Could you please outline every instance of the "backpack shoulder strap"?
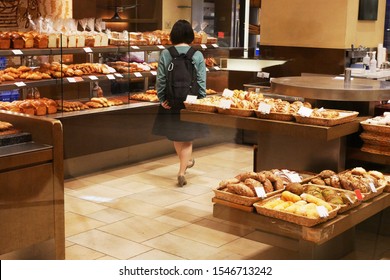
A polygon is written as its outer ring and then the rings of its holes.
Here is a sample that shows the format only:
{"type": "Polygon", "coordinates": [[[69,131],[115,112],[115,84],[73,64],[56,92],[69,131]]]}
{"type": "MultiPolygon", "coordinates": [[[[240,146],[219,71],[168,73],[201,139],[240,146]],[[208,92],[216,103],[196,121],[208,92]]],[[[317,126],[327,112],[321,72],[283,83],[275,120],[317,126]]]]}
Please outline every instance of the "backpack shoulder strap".
{"type": "Polygon", "coordinates": [[[176,57],[178,57],[180,55],[177,50],[174,46],[172,46],[168,48],[168,50],[170,54],[173,58],[176,57]]]}
{"type": "Polygon", "coordinates": [[[197,50],[195,48],[191,47],[190,47],[186,54],[187,58],[192,59],[193,56],[197,50]]]}

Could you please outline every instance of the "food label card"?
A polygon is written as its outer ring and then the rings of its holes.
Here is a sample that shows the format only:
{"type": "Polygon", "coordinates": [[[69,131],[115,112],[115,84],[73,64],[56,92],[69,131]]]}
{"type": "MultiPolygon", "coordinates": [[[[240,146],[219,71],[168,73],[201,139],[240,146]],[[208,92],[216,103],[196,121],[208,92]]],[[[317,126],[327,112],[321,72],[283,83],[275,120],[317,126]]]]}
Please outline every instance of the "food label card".
{"type": "Polygon", "coordinates": [[[361,201],[363,200],[363,197],[361,191],[358,189],[357,189],[354,191],[358,200],[361,201]]]}
{"type": "Polygon", "coordinates": [[[312,115],[313,110],[304,106],[301,106],[297,113],[299,113],[297,114],[303,117],[310,117],[311,113],[312,115]]]}
{"type": "Polygon", "coordinates": [[[320,217],[324,218],[329,216],[328,210],[323,206],[317,206],[316,209],[317,207],[317,211],[320,216],[320,217]]]}
{"type": "Polygon", "coordinates": [[[228,98],[233,97],[234,93],[234,91],[228,89],[224,89],[223,93],[222,94],[223,97],[227,97],[228,98]]]}
{"type": "Polygon", "coordinates": [[[271,110],[272,106],[266,103],[262,102],[261,101],[258,108],[258,112],[259,111],[264,114],[269,114],[271,110]]]}
{"type": "Polygon", "coordinates": [[[227,99],[224,99],[220,101],[219,107],[225,109],[230,109],[231,105],[231,100],[227,99]]]}
{"type": "Polygon", "coordinates": [[[196,103],[197,97],[198,96],[192,95],[187,95],[186,102],[192,104],[196,103]]]}
{"type": "Polygon", "coordinates": [[[267,197],[264,187],[260,186],[262,187],[256,187],[255,189],[257,196],[261,198],[265,198],[267,197]]]}

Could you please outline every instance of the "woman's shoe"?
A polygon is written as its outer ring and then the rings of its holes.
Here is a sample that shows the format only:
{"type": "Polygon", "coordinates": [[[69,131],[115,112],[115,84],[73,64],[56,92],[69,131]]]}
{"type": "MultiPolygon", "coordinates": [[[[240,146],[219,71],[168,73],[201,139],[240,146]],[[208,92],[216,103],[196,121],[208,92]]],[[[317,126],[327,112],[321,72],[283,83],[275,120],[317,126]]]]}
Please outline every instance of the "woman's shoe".
{"type": "Polygon", "coordinates": [[[191,168],[195,165],[195,159],[191,159],[189,162],[189,164],[188,164],[186,169],[191,168]]]}
{"type": "Polygon", "coordinates": [[[187,184],[187,182],[185,176],[181,175],[179,175],[177,179],[178,179],[178,184],[181,188],[182,187],[187,184]]]}

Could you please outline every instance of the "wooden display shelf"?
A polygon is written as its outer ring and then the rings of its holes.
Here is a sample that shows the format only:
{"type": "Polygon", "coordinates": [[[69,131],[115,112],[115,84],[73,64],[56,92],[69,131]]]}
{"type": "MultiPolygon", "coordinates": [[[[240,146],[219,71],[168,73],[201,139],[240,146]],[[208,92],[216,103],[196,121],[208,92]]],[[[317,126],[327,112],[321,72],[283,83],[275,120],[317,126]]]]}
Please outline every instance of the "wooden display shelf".
{"type": "Polygon", "coordinates": [[[215,113],[197,112],[186,110],[182,110],[181,118],[186,121],[197,122],[213,125],[256,131],[263,133],[268,133],[270,132],[287,136],[309,137],[313,139],[328,141],[332,140],[357,132],[359,129],[360,123],[364,118],[358,118],[351,122],[331,127],[302,124],[290,121],[282,121],[254,118],[256,117],[241,117],[230,115],[224,115],[215,113]]]}
{"type": "Polygon", "coordinates": [[[333,219],[317,225],[313,227],[307,227],[288,222],[275,218],[265,216],[252,212],[247,212],[216,203],[213,209],[213,216],[230,222],[234,222],[255,228],[258,233],[258,237],[257,241],[268,244],[281,247],[299,252],[300,258],[305,259],[337,259],[342,257],[354,249],[354,235],[355,226],[390,206],[390,193],[384,193],[364,203],[359,206],[337,216],[333,219]]]}
{"type": "Polygon", "coordinates": [[[371,153],[363,151],[357,148],[348,148],[347,151],[347,157],[351,159],[378,164],[390,166],[390,156],[385,155],[381,154],[371,153]]]}

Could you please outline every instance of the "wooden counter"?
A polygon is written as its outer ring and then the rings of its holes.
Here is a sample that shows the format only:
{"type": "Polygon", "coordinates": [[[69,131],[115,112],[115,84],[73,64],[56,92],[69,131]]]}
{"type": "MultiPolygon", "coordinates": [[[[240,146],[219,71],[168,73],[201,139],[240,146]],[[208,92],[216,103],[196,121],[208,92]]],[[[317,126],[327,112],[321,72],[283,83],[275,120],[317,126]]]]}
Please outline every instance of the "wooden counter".
{"type": "Polygon", "coordinates": [[[253,227],[259,233],[257,241],[268,244],[281,247],[299,252],[300,259],[339,259],[354,249],[354,233],[356,225],[380,212],[390,206],[390,193],[384,193],[379,196],[361,204],[361,205],[337,216],[333,219],[313,227],[307,227],[288,222],[282,220],[261,215],[254,212],[247,212],[219,204],[214,204],[213,216],[225,220],[253,227]]]}
{"type": "Polygon", "coordinates": [[[325,169],[331,169],[337,171],[341,171],[345,169],[346,136],[355,133],[359,131],[360,123],[364,118],[358,118],[351,122],[331,127],[302,124],[291,122],[260,119],[252,117],[240,117],[215,113],[197,112],[186,110],[182,110],[181,115],[182,120],[207,124],[217,126],[257,131],[257,151],[255,155],[255,171],[266,170],[276,168],[285,168],[295,170],[302,170],[315,172],[319,172],[325,169]]]}
{"type": "Polygon", "coordinates": [[[63,148],[62,126],[59,121],[51,119],[1,111],[0,120],[10,122],[17,128],[32,135],[32,142],[1,147],[0,152],[0,259],[65,259],[64,210],[63,148]]]}

